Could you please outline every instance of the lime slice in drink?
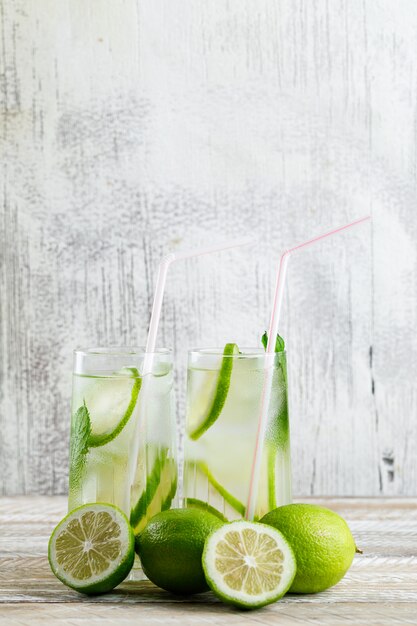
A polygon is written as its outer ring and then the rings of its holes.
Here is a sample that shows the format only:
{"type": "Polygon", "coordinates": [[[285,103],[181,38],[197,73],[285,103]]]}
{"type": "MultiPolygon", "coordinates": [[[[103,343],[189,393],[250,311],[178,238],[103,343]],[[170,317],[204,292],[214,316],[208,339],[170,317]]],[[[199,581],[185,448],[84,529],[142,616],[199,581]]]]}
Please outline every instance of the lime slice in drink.
{"type": "Polygon", "coordinates": [[[200,400],[198,409],[199,415],[191,415],[189,419],[191,426],[189,430],[188,435],[191,439],[196,440],[200,438],[215,422],[218,418],[224,406],[228,393],[233,366],[233,360],[232,356],[239,353],[238,345],[229,342],[224,349],[220,370],[214,387],[207,387],[204,394],[199,394],[200,400]],[[204,405],[200,406],[203,398],[204,405]]]}
{"type": "Polygon", "coordinates": [[[227,522],[228,520],[225,515],[224,515],[214,507],[203,501],[196,498],[185,498],[185,508],[193,508],[208,512],[217,517],[222,521],[227,522]]]}
{"type": "Polygon", "coordinates": [[[96,594],[110,591],[124,580],[132,567],[134,560],[134,535],[127,519],[123,512],[112,505],[99,503],[84,505],[72,511],[56,526],[49,541],[48,552],[49,563],[54,574],[66,585],[84,594],[96,594]]]}
{"type": "Polygon", "coordinates": [[[83,405],[78,408],[71,420],[70,453],[70,490],[79,486],[84,477],[89,448],[103,446],[116,438],[127,424],[135,408],[141,386],[138,369],[134,368],[124,368],[112,377],[97,379],[88,387],[84,397],[83,405]]]}
{"type": "Polygon", "coordinates": [[[168,456],[168,449],[162,448],[158,453],[154,460],[152,468],[146,479],[146,484],[130,514],[130,522],[135,534],[135,535],[142,531],[151,517],[163,510],[169,509],[176,492],[177,486],[177,468],[175,460],[168,456]]]}
{"type": "Polygon", "coordinates": [[[242,520],[226,524],[212,533],[206,540],[202,561],[206,579],[210,587],[219,598],[226,602],[242,608],[257,608],[271,603],[282,597],[290,587],[296,572],[296,563],[292,550],[282,534],[263,524],[247,522],[242,520]]]}
{"type": "Polygon", "coordinates": [[[210,497],[210,502],[208,505],[214,507],[223,518],[234,519],[245,514],[245,505],[229,491],[218,481],[210,470],[206,463],[199,461],[194,462],[188,461],[185,467],[185,484],[187,493],[192,495],[190,499],[205,502],[206,497],[210,497]]]}
{"type": "Polygon", "coordinates": [[[129,420],[135,408],[141,386],[141,380],[137,368],[126,368],[120,369],[114,377],[104,378],[94,383],[84,396],[84,406],[88,409],[91,427],[91,432],[88,442],[89,447],[97,447],[105,445],[117,437],[129,420]]]}

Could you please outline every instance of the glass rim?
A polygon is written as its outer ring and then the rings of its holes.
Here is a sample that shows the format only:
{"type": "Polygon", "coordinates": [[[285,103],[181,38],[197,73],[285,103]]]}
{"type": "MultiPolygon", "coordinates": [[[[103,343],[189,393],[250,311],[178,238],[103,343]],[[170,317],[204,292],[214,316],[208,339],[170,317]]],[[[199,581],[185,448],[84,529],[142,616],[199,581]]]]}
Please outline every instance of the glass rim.
{"type": "MultiPolygon", "coordinates": [[[[224,347],[220,348],[193,348],[187,351],[189,356],[220,356],[223,358],[257,358],[261,356],[267,356],[267,354],[263,348],[251,348],[247,347],[239,348],[239,352],[234,354],[230,354],[224,355],[224,347]]],[[[286,351],[284,349],[283,351],[271,353],[275,356],[278,355],[286,355],[286,351]]]]}
{"type": "Polygon", "coordinates": [[[153,352],[146,352],[146,347],[142,346],[105,346],[103,347],[96,347],[86,348],[80,347],[73,350],[73,355],[89,356],[98,357],[103,356],[107,357],[112,356],[116,357],[119,356],[143,356],[146,354],[161,355],[165,356],[172,355],[172,348],[161,348],[153,352]]]}

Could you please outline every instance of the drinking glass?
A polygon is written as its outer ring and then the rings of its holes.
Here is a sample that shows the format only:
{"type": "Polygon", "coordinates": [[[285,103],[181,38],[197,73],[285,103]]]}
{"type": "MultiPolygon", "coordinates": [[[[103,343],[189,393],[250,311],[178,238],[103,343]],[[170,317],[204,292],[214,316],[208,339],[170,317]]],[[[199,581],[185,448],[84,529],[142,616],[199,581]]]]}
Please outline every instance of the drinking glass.
{"type": "Polygon", "coordinates": [[[71,429],[70,437],[69,510],[86,503],[101,502],[116,505],[125,512],[131,523],[135,533],[140,532],[150,517],[174,504],[177,486],[176,436],[174,415],[172,355],[169,350],[160,350],[152,355],[152,367],[145,377],[140,376],[144,359],[144,348],[93,348],[85,350],[75,350],[74,358],[71,429]]]}
{"type": "MultiPolygon", "coordinates": [[[[263,384],[266,373],[266,354],[260,349],[245,349],[227,354],[224,349],[196,349],[189,352],[188,364],[184,478],[184,506],[202,508],[228,520],[244,517],[249,496],[249,488],[258,426],[263,384]]],[[[255,519],[259,519],[269,511],[291,501],[291,476],[287,384],[286,355],[284,351],[275,353],[272,362],[272,386],[267,418],[267,425],[262,454],[260,474],[255,511],[255,519]]]]}

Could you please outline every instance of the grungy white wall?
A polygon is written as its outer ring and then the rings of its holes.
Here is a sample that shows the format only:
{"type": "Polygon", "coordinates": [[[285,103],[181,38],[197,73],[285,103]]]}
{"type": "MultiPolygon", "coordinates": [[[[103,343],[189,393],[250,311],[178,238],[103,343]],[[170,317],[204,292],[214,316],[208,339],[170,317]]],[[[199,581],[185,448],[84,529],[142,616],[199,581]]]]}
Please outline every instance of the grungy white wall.
{"type": "Polygon", "coordinates": [[[178,408],[183,413],[185,348],[221,344],[226,341],[255,346],[267,324],[278,255],[285,246],[370,212],[374,223],[320,245],[291,260],[281,328],[288,347],[295,494],[417,494],[416,345],[417,4],[414,0],[279,0],[0,0],[1,208],[0,247],[0,493],[63,493],[66,489],[72,349],[79,345],[144,344],[157,262],[167,250],[249,233],[259,238],[254,248],[184,263],[171,270],[159,343],[172,346],[178,355],[178,408]]]}

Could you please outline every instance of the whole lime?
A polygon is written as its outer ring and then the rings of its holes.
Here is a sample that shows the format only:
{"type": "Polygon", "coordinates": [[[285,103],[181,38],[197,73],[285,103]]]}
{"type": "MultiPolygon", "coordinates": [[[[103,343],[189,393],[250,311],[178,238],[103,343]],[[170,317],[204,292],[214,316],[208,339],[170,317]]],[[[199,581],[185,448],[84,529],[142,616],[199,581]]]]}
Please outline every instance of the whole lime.
{"type": "Polygon", "coordinates": [[[211,532],[222,526],[224,522],[214,515],[206,511],[195,509],[172,509],[159,513],[153,517],[142,532],[136,538],[136,551],[140,558],[144,573],[156,585],[168,591],[178,594],[191,594],[209,590],[202,566],[202,556],[205,540],[211,532]]]}
{"type": "Polygon", "coordinates": [[[284,536],[292,548],[296,559],[297,567],[296,575],[289,591],[295,593],[313,593],[322,591],[334,585],[341,580],[351,565],[356,549],[355,542],[346,521],[336,513],[326,508],[310,504],[290,504],[270,511],[259,522],[270,525],[279,530],[284,536]]]}

